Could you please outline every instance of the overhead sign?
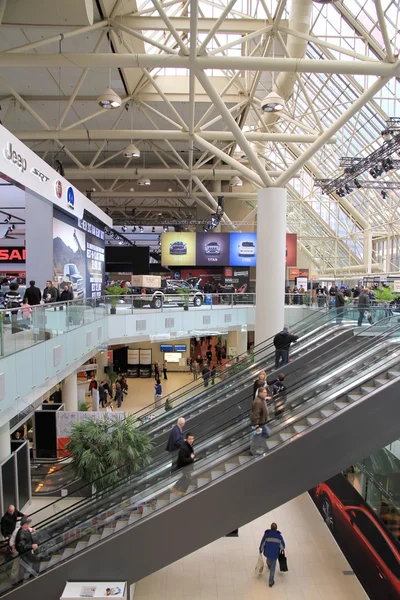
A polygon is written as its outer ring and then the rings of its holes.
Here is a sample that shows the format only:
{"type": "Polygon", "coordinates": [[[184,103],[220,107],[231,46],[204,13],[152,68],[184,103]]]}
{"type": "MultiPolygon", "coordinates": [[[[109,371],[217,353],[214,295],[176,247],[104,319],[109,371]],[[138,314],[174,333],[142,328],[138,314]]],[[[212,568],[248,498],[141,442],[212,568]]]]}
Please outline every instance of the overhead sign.
{"type": "Polygon", "coordinates": [[[0,263],[26,263],[26,249],[22,247],[0,247],[0,263]]]}
{"type": "Polygon", "coordinates": [[[67,191],[67,205],[74,209],[75,203],[74,191],[72,187],[69,187],[67,191]]]}
{"type": "Polygon", "coordinates": [[[309,277],[309,269],[294,268],[290,268],[288,269],[289,275],[288,279],[289,278],[290,280],[295,279],[299,277],[309,277]]]}

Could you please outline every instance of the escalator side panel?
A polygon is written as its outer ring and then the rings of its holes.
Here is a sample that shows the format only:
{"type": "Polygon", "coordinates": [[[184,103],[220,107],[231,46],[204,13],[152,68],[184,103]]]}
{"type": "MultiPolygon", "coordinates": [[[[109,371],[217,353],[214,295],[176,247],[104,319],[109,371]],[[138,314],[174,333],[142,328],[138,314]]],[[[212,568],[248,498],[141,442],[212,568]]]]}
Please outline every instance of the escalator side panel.
{"type": "Polygon", "coordinates": [[[142,519],[129,529],[121,529],[119,533],[94,546],[61,565],[6,595],[11,600],[24,600],[29,596],[49,600],[60,597],[66,580],[96,581],[101,573],[101,580],[127,580],[130,584],[145,577],[272,510],[388,444],[400,435],[400,379],[378,388],[360,402],[351,404],[331,418],[297,436],[261,458],[252,461],[200,490],[142,519]]]}

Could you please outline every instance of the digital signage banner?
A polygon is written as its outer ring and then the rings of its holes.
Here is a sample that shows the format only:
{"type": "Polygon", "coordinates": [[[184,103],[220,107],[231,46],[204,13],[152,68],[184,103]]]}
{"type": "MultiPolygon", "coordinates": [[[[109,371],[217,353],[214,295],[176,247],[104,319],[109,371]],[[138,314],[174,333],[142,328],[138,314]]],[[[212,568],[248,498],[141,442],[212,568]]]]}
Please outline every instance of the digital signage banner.
{"type": "Polygon", "coordinates": [[[294,267],[297,263],[297,234],[286,234],[286,266],[294,267]]]}
{"type": "Polygon", "coordinates": [[[229,264],[230,238],[229,233],[218,233],[211,232],[207,233],[196,233],[196,266],[224,266],[229,264]]]}
{"type": "Polygon", "coordinates": [[[256,241],[257,236],[255,232],[248,232],[238,233],[230,233],[230,257],[229,266],[256,266],[256,250],[257,246],[256,241]]]}
{"type": "Polygon", "coordinates": [[[86,290],[86,272],[85,233],[79,229],[77,223],[74,225],[72,221],[60,213],[57,213],[57,218],[53,218],[53,281],[61,291],[66,283],[73,293],[75,298],[84,298],[86,290]]]}
{"type": "Polygon", "coordinates": [[[102,296],[105,274],[104,230],[87,219],[78,220],[59,211],[55,211],[53,219],[53,280],[61,292],[66,283],[73,292],[75,298],[89,298],[102,296]]]}
{"type": "Polygon", "coordinates": [[[196,234],[191,232],[175,232],[162,233],[162,251],[161,262],[162,266],[188,266],[196,264],[196,234]]]}

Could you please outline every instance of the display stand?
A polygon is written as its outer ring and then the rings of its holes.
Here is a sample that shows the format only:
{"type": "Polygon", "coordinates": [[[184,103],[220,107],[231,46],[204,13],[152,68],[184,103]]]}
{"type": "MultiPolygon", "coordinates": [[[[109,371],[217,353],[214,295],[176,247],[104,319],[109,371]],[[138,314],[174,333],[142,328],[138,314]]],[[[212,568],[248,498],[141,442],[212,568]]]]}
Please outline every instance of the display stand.
{"type": "Polygon", "coordinates": [[[75,600],[81,598],[94,598],[97,600],[102,600],[121,599],[128,600],[127,590],[128,590],[127,582],[67,582],[66,586],[60,600],[75,600]]]}

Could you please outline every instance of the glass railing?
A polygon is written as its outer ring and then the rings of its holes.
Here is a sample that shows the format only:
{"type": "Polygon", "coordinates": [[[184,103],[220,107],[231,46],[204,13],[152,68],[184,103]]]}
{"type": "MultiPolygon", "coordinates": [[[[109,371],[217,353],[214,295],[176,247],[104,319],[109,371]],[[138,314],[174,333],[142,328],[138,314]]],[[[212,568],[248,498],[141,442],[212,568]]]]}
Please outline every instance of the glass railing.
{"type": "MultiPolygon", "coordinates": [[[[35,575],[35,569],[40,567],[42,573],[53,564],[61,562],[73,553],[78,552],[89,543],[95,543],[108,535],[112,536],[117,529],[134,527],[136,522],[143,518],[147,518],[159,509],[177,501],[181,498],[173,492],[177,490],[190,495],[225,476],[225,470],[220,466],[230,464],[230,473],[241,466],[257,458],[244,454],[249,446],[249,436],[250,430],[248,420],[241,416],[225,420],[224,426],[210,427],[208,435],[197,441],[195,449],[199,462],[191,469],[181,470],[177,473],[169,473],[169,459],[164,459],[152,464],[145,473],[140,473],[129,481],[122,481],[111,490],[98,492],[93,499],[82,501],[77,505],[38,524],[39,552],[39,562],[35,565],[29,563],[30,556],[20,557],[25,575],[35,575]],[[28,568],[30,565],[32,573],[23,565],[27,557],[28,568]],[[212,441],[206,446],[206,437],[212,441]],[[240,461],[234,462],[240,454],[240,461]]],[[[350,357],[347,348],[341,353],[336,353],[336,364],[341,364],[341,373],[346,373],[352,367],[356,371],[345,384],[340,380],[337,396],[345,389],[360,385],[360,362],[365,361],[365,352],[359,351],[356,359],[354,352],[350,357]]],[[[3,584],[2,591],[6,591],[11,586],[22,582],[21,577],[17,578],[11,574],[16,572],[11,561],[1,566],[3,584]]],[[[382,369],[387,361],[383,353],[379,355],[380,366],[376,365],[377,357],[369,346],[370,357],[368,361],[367,373],[363,373],[363,379],[382,369]]],[[[295,408],[290,408],[278,422],[281,428],[295,420],[295,408]]],[[[389,355],[394,352],[388,343],[391,335],[389,331],[374,339],[384,344],[389,355]]],[[[302,381],[303,387],[310,383],[315,387],[321,383],[313,374],[307,374],[302,381]],[[307,383],[306,377],[311,378],[307,383]]],[[[315,406],[321,406],[321,398],[317,395],[313,402],[315,406]]],[[[361,340],[360,345],[370,346],[372,340],[361,340]]],[[[332,401],[333,385],[330,385],[328,401],[332,401]]],[[[303,402],[302,415],[306,404],[311,411],[309,399],[303,402]]],[[[33,515],[35,524],[40,518],[40,512],[33,515]]],[[[273,418],[271,425],[277,420],[273,418]]],[[[324,377],[328,376],[325,370],[324,377]]]]}

